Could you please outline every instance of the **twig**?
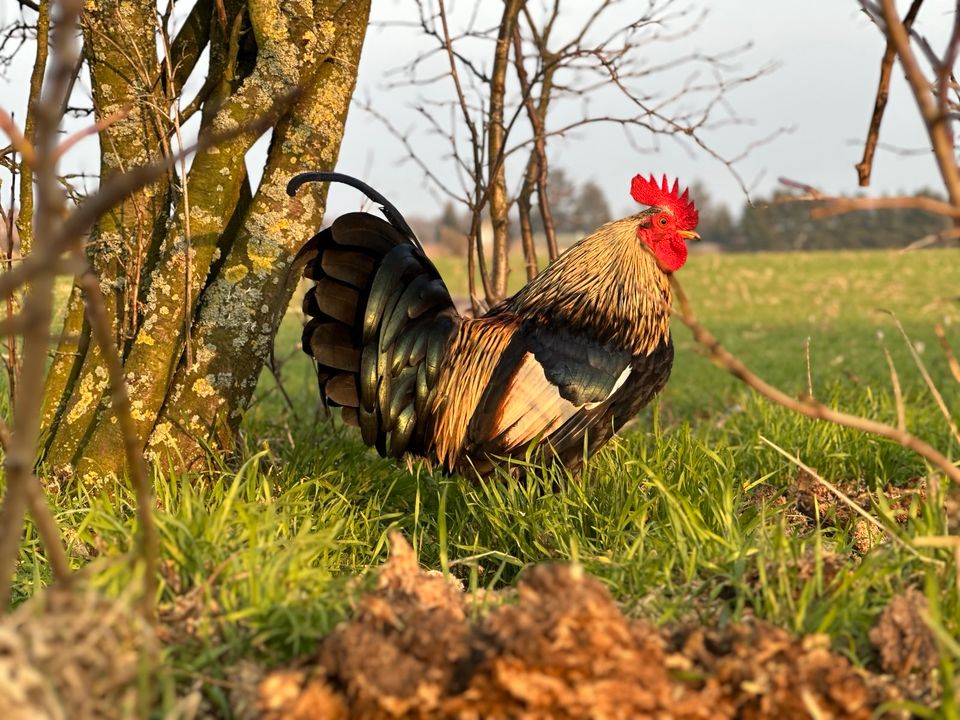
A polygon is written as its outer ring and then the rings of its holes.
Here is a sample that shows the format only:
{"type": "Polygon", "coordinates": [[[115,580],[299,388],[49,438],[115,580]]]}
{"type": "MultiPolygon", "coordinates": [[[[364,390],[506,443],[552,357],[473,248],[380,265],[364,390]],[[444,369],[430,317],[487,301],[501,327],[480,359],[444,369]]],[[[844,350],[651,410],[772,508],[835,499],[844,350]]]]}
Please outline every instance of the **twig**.
{"type": "Polygon", "coordinates": [[[900,250],[901,253],[911,252],[920,249],[951,239],[960,238],[960,228],[956,227],[952,227],[937,233],[929,234],[907,245],[900,250]]]}
{"type": "Polygon", "coordinates": [[[716,364],[773,402],[812,419],[823,420],[842,426],[888,438],[917,453],[943,472],[951,481],[960,486],[960,469],[944,455],[926,442],[907,432],[883,423],[835,410],[815,400],[793,398],[754,374],[737,358],[724,348],[716,338],[697,321],[688,299],[675,275],[671,275],[671,285],[682,310],[672,310],[692,332],[694,340],[706,350],[709,358],[716,364]]]}
{"type": "Polygon", "coordinates": [[[842,198],[832,199],[829,204],[812,209],[810,215],[812,219],[821,219],[845,213],[871,209],[917,209],[932,213],[954,218],[960,218],[960,206],[954,206],[948,203],[925,197],[891,197],[887,198],[842,198]]]}
{"type": "MultiPolygon", "coordinates": [[[[42,397],[52,312],[53,275],[46,271],[38,274],[25,297],[22,313],[28,325],[23,342],[23,365],[14,412],[14,433],[5,459],[7,486],[0,517],[0,613],[8,608],[24,513],[29,502],[31,480],[40,428],[40,401],[42,397]]],[[[63,215],[65,198],[56,173],[57,130],[62,119],[60,109],[76,59],[75,34],[78,17],[82,7],[80,0],[59,0],[60,15],[52,34],[52,66],[45,82],[43,97],[37,108],[37,126],[35,144],[35,166],[37,208],[34,218],[36,255],[45,259],[57,256],[49,252],[63,215]]]]}
{"type": "Polygon", "coordinates": [[[544,122],[552,88],[552,79],[556,64],[545,70],[543,75],[539,107],[535,107],[531,92],[531,86],[523,62],[522,44],[518,25],[514,32],[514,45],[518,78],[522,92],[526,98],[524,103],[534,136],[534,150],[528,163],[527,173],[524,182],[524,190],[529,193],[531,181],[537,185],[538,205],[543,223],[549,259],[552,263],[559,255],[554,221],[550,208],[548,192],[548,166],[544,122]]]}
{"type": "Polygon", "coordinates": [[[813,469],[804,463],[799,457],[791,455],[785,450],[762,435],[758,438],[778,453],[801,469],[832,493],[843,503],[878,529],[918,559],[927,564],[942,565],[941,561],[923,556],[910,544],[870,514],[833,484],[821,476],[813,469]]]}
{"type": "Polygon", "coordinates": [[[129,114],[132,110],[132,106],[126,106],[106,117],[102,118],[94,124],[87,127],[73,134],[64,140],[56,150],[57,160],[64,155],[81,140],[92,135],[98,134],[129,114]]]}
{"type": "MultiPolygon", "coordinates": [[[[5,271],[9,271],[14,259],[15,199],[15,191],[18,175],[15,164],[11,171],[10,202],[9,214],[6,218],[6,246],[4,250],[6,262],[5,271]]],[[[14,333],[10,332],[7,338],[7,359],[8,391],[11,398],[15,397],[19,373],[17,339],[14,333]]],[[[19,317],[17,299],[9,295],[5,300],[7,316],[7,322],[13,322],[13,317],[19,317]]],[[[21,183],[24,176],[20,175],[21,183]]]]}
{"type": "Polygon", "coordinates": [[[11,115],[4,110],[0,108],[0,131],[4,132],[10,140],[11,144],[15,151],[21,155],[22,162],[26,163],[32,166],[36,161],[34,147],[17,126],[11,115]]]}
{"type": "Polygon", "coordinates": [[[126,460],[137,500],[137,513],[140,525],[139,542],[140,556],[144,562],[144,595],[141,601],[145,616],[151,620],[155,618],[159,541],[152,514],[153,497],[145,461],[141,451],[143,446],[137,434],[131,413],[131,404],[123,372],[123,367],[113,337],[112,327],[100,285],[95,275],[89,271],[82,274],[78,280],[86,297],[86,311],[93,337],[106,361],[112,396],[112,407],[121,429],[126,460]]]}
{"type": "MultiPolygon", "coordinates": [[[[879,132],[882,120],[889,95],[889,88],[893,64],[896,57],[896,51],[892,41],[888,38],[884,54],[881,61],[880,74],[874,108],[870,122],[862,159],[855,167],[857,171],[859,185],[863,187],[869,186],[875,152],[878,144],[879,132]]],[[[924,0],[913,0],[909,9],[903,21],[904,27],[909,30],[924,0]]]]}
{"type": "MultiPolygon", "coordinates": [[[[183,317],[185,364],[188,371],[192,368],[193,362],[191,327],[193,318],[191,313],[192,301],[191,223],[191,212],[187,178],[186,156],[181,155],[180,161],[181,171],[181,180],[180,184],[184,210],[183,215],[185,251],[184,272],[184,290],[183,317]]],[[[174,72],[171,56],[171,46],[165,25],[158,22],[158,31],[163,44],[165,62],[164,67],[168,86],[174,87],[174,72]]],[[[181,129],[182,119],[180,110],[179,95],[173,99],[173,125],[179,149],[183,148],[184,143],[181,129]]],[[[221,21],[226,19],[224,14],[221,21]]]]}
{"type": "MultiPolygon", "coordinates": [[[[528,282],[537,276],[539,269],[536,247],[533,236],[531,217],[531,197],[539,163],[535,153],[531,153],[521,188],[516,200],[520,229],[521,241],[525,262],[526,277],[528,282]]],[[[519,26],[515,26],[513,39],[515,62],[519,82],[526,98],[525,104],[528,109],[528,115],[536,110],[532,110],[532,98],[529,91],[530,86],[525,67],[519,26]]]]}
{"type": "Polygon", "coordinates": [[[887,311],[893,319],[905,342],[925,382],[941,413],[944,417],[955,439],[960,443],[960,433],[942,396],[932,378],[926,368],[916,349],[896,315],[894,313],[887,311]]]}
{"type": "Polygon", "coordinates": [[[934,331],[947,358],[948,365],[955,380],[960,384],[960,364],[946,336],[943,326],[939,323],[934,325],[934,331]]]}

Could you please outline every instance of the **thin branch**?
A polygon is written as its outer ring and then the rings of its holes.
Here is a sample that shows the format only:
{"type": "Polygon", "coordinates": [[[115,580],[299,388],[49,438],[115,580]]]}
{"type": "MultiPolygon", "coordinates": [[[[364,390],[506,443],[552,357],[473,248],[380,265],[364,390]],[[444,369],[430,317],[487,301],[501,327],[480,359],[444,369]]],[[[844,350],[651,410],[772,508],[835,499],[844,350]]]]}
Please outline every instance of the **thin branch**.
{"type": "Polygon", "coordinates": [[[136,505],[140,528],[138,537],[139,555],[144,560],[144,595],[141,600],[145,615],[150,619],[154,619],[158,569],[158,553],[159,541],[152,513],[153,497],[145,461],[141,450],[143,444],[137,434],[131,413],[132,409],[123,371],[123,366],[113,339],[112,323],[108,315],[104,298],[97,277],[89,270],[79,277],[78,284],[82,287],[86,300],[86,312],[94,340],[99,346],[106,363],[112,393],[112,408],[120,425],[127,464],[137,501],[136,505]]]}
{"type": "Polygon", "coordinates": [[[780,176],[779,182],[785,186],[801,190],[805,194],[788,198],[788,202],[821,202],[825,204],[812,209],[810,215],[814,219],[821,219],[847,213],[877,209],[917,209],[933,214],[954,218],[960,218],[960,207],[940,200],[922,196],[905,196],[872,198],[862,197],[839,197],[826,194],[811,185],[780,176]]]}
{"type": "MultiPolygon", "coordinates": [[[[184,272],[184,292],[183,317],[185,362],[188,372],[193,364],[192,335],[191,327],[193,319],[191,311],[192,298],[191,225],[191,210],[187,179],[186,157],[181,155],[180,189],[183,201],[183,219],[185,251],[184,272]]],[[[175,77],[172,62],[171,44],[165,26],[158,22],[158,31],[163,45],[165,62],[163,68],[168,87],[175,87],[175,77]]],[[[173,98],[173,125],[179,150],[183,148],[184,143],[181,130],[182,120],[180,109],[180,99],[178,95],[173,98]]]]}
{"type": "MultiPolygon", "coordinates": [[[[529,161],[524,184],[524,190],[528,204],[531,185],[536,183],[538,198],[538,203],[547,244],[549,261],[553,262],[559,256],[555,226],[550,208],[548,192],[548,160],[546,152],[545,120],[552,89],[552,78],[557,66],[554,62],[544,71],[542,80],[539,107],[534,106],[530,81],[525,68],[519,26],[514,30],[514,48],[518,78],[524,98],[524,103],[534,136],[534,150],[529,161]]],[[[550,30],[545,30],[544,35],[548,35],[550,30]]]]}
{"type": "Polygon", "coordinates": [[[35,151],[33,146],[16,124],[11,115],[4,110],[0,108],[0,131],[4,132],[10,140],[12,146],[16,152],[20,154],[23,162],[32,165],[35,163],[35,151]]]}
{"type": "Polygon", "coordinates": [[[133,106],[127,106],[120,109],[106,117],[102,118],[94,124],[87,127],[73,134],[64,140],[59,146],[56,151],[57,160],[64,155],[81,140],[87,137],[98,134],[129,114],[133,106]]]}
{"type": "Polygon", "coordinates": [[[675,275],[671,275],[671,283],[681,311],[673,311],[690,330],[695,341],[705,349],[711,361],[773,402],[808,418],[826,421],[863,432],[885,437],[919,454],[940,470],[960,487],[960,468],[928,443],[907,432],[883,423],[835,410],[817,401],[807,398],[794,398],[766,382],[747,368],[743,362],[726,350],[716,338],[698,322],[688,299],[675,275]]]}
{"type": "Polygon", "coordinates": [[[956,381],[960,384],[960,364],[946,336],[943,326],[938,323],[934,325],[934,331],[937,336],[941,346],[945,354],[951,373],[956,381]]]}
{"type": "MultiPolygon", "coordinates": [[[[869,186],[875,152],[878,145],[880,127],[889,95],[889,88],[893,64],[896,57],[896,51],[892,41],[888,38],[883,57],[881,61],[880,74],[874,108],[870,122],[862,159],[855,167],[857,171],[859,185],[863,187],[869,186]]],[[[913,0],[903,22],[906,28],[910,28],[924,0],[913,0]]]]}
{"type": "MultiPolygon", "coordinates": [[[[29,288],[24,301],[22,313],[28,324],[23,341],[23,367],[14,409],[14,431],[5,461],[7,484],[0,519],[0,612],[4,612],[9,604],[11,581],[16,563],[24,513],[30,501],[30,488],[40,428],[40,398],[42,397],[51,320],[54,277],[50,272],[42,272],[29,288]]],[[[59,5],[60,14],[51,36],[52,65],[45,81],[42,100],[37,107],[34,171],[37,185],[37,206],[34,218],[36,252],[31,257],[57,257],[48,254],[65,209],[65,198],[57,177],[57,133],[62,117],[60,110],[76,60],[75,34],[82,0],[60,0],[59,5]]]]}
{"type": "Polygon", "coordinates": [[[947,120],[939,111],[937,104],[932,94],[929,81],[923,75],[910,44],[909,32],[900,21],[894,0],[881,0],[887,36],[894,46],[929,134],[933,151],[946,189],[951,202],[956,208],[960,208],[960,169],[957,165],[952,138],[947,120]]]}

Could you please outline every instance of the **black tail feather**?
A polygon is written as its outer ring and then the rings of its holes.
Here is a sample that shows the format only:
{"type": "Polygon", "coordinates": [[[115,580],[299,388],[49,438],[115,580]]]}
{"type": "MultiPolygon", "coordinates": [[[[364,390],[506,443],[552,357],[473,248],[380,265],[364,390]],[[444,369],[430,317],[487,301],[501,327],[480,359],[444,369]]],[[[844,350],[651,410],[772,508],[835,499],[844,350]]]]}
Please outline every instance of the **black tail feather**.
{"type": "Polygon", "coordinates": [[[385,198],[361,181],[336,173],[305,173],[292,179],[287,190],[292,195],[305,181],[340,181],[359,189],[380,205],[389,223],[367,213],[348,213],[311,239],[297,255],[304,264],[304,276],[316,282],[304,299],[303,310],[310,318],[303,331],[302,348],[315,359],[323,403],[343,407],[343,421],[359,426],[365,443],[375,446],[382,455],[400,456],[406,452],[424,453],[425,431],[439,368],[459,324],[459,316],[444,284],[403,218],[385,198]]]}

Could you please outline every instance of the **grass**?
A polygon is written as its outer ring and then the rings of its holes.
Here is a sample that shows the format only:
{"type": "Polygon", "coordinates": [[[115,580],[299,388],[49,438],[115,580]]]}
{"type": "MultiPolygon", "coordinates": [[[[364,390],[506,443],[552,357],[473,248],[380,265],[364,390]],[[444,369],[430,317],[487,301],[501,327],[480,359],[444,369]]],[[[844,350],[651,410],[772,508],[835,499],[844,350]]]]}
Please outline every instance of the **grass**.
{"type": "MultiPolygon", "coordinates": [[[[292,410],[282,400],[274,379],[265,375],[245,424],[240,468],[213,460],[208,472],[187,476],[156,470],[157,512],[164,564],[161,606],[190,618],[165,652],[178,680],[224,677],[241,657],[274,663],[306,651],[345,614],[368,569],[385,559],[385,532],[398,527],[412,540],[423,564],[457,574],[471,587],[499,587],[512,582],[527,563],[576,559],[605,582],[629,612],[660,622],[719,623],[753,614],[799,633],[828,633],[834,648],[868,667],[877,661],[867,634],[890,599],[912,585],[925,590],[942,637],[942,672],[952,678],[960,632],[960,601],[951,551],[924,547],[913,553],[892,541],[857,550],[858,523],[833,502],[815,503],[814,512],[798,513],[797,468],[760,440],[766,437],[851,493],[862,486],[871,516],[904,539],[947,534],[947,516],[935,493],[910,495],[897,522],[886,498],[889,485],[915,490],[930,470],[917,456],[892,443],[831,425],[808,421],[754,397],[694,352],[685,328],[675,328],[679,357],[664,396],[574,480],[558,469],[536,469],[522,483],[494,478],[479,484],[431,473],[418,464],[412,473],[365,450],[356,433],[318,415],[310,366],[296,348],[300,320],[292,310],[276,342],[292,410]]],[[[954,250],[906,254],[875,252],[693,257],[681,279],[706,326],[761,375],[793,393],[807,388],[805,345],[809,337],[813,390],[820,399],[849,411],[892,423],[897,417],[879,334],[895,359],[907,401],[909,428],[955,458],[960,452],[886,309],[897,315],[946,398],[955,419],[960,413],[960,389],[950,376],[931,329],[943,322],[954,339],[960,318],[954,250]]],[[[55,513],[68,531],[74,558],[96,583],[118,594],[136,575],[125,559],[135,527],[132,493],[121,483],[93,497],[78,491],[53,497],[55,513]]],[[[16,592],[20,601],[49,578],[32,529],[23,542],[16,592]]],[[[203,691],[215,706],[226,702],[217,682],[205,682],[203,691]]],[[[957,716],[948,696],[940,712],[943,717],[957,716]]]]}

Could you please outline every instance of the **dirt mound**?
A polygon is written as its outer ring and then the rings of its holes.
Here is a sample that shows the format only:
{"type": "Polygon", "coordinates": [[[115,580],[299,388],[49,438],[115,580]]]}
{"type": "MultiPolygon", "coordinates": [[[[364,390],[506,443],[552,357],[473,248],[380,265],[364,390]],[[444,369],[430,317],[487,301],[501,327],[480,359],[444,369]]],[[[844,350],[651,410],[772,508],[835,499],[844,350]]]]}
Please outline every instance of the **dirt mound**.
{"type": "Polygon", "coordinates": [[[0,716],[6,720],[59,720],[65,718],[85,720],[135,717],[139,708],[138,683],[149,666],[146,661],[153,655],[155,641],[152,631],[127,602],[108,599],[89,591],[72,591],[54,587],[41,592],[0,622],[0,716]]]}
{"type": "Polygon", "coordinates": [[[323,640],[316,656],[297,668],[272,673],[259,684],[257,703],[261,717],[271,720],[282,718],[724,718],[870,718],[871,710],[892,696],[827,648],[826,637],[797,638],[760,622],[730,626],[721,633],[699,629],[662,634],[647,623],[625,619],[603,585],[576,566],[547,564],[528,569],[519,584],[516,603],[501,605],[477,620],[470,617],[467,595],[441,576],[420,570],[410,547],[398,536],[393,536],[391,557],[381,570],[376,588],[364,596],[354,617],[323,640]]]}

